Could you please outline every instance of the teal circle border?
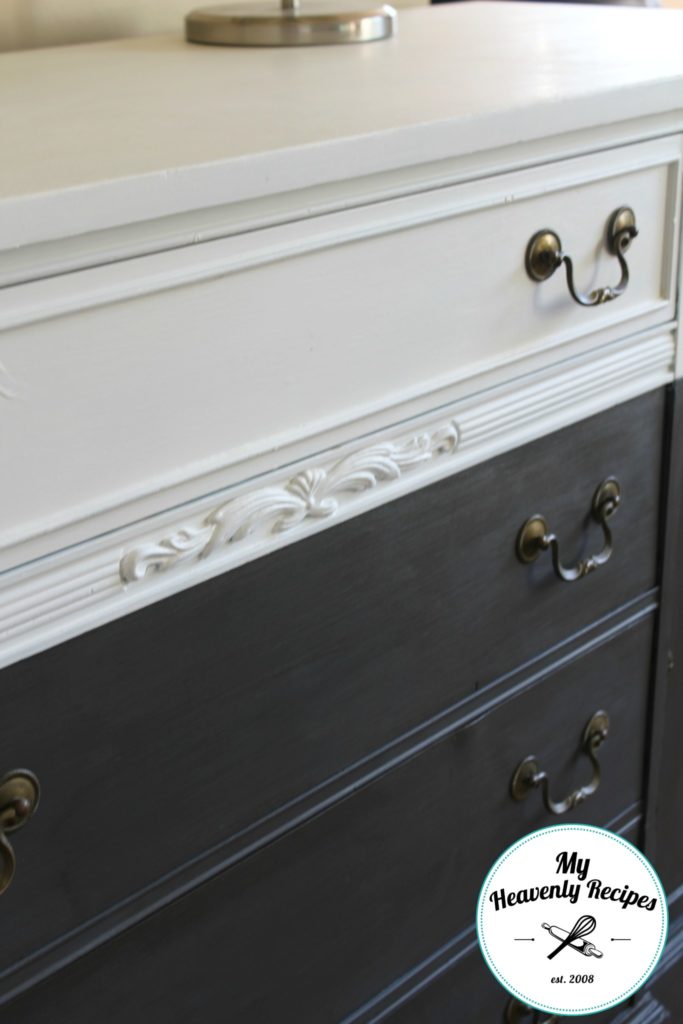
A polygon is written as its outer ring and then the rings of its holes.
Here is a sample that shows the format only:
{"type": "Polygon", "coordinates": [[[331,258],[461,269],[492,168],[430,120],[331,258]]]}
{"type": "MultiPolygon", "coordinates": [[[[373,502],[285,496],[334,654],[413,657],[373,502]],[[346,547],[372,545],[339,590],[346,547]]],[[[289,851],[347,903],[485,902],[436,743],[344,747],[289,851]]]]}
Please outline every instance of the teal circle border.
{"type": "Polygon", "coordinates": [[[668,935],[669,917],[666,893],[659,877],[650,862],[640,850],[631,843],[609,830],[591,825],[565,823],[538,829],[520,838],[504,850],[491,867],[481,887],[477,901],[476,920],[477,939],[484,959],[490,971],[503,988],[512,995],[520,999],[530,1008],[564,1016],[579,1016],[594,1012],[601,1012],[619,1005],[641,988],[654,971],[663,953],[668,935]],[[567,831],[579,831],[599,833],[628,848],[635,853],[652,878],[660,894],[663,911],[662,929],[657,950],[649,966],[632,987],[614,1000],[578,1010],[570,1010],[531,1000],[500,975],[489,956],[486,941],[482,934],[481,920],[483,915],[483,906],[488,887],[494,874],[498,868],[513,852],[540,834],[567,831]]]}

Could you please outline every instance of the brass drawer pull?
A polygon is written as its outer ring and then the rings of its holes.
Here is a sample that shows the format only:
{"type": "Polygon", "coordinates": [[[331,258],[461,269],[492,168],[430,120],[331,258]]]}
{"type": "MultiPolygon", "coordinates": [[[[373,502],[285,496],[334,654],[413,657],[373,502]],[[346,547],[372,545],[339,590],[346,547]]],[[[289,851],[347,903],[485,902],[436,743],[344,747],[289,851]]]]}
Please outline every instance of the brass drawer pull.
{"type": "Polygon", "coordinates": [[[558,1024],[559,1018],[555,1016],[547,1017],[542,1020],[540,1012],[525,1005],[514,997],[511,997],[506,1007],[504,1019],[505,1024],[558,1024]]]}
{"type": "Polygon", "coordinates": [[[21,828],[30,818],[38,806],[40,794],[40,787],[37,777],[28,770],[13,770],[0,779],[0,896],[8,888],[14,876],[16,861],[14,850],[7,837],[11,833],[21,828]]]}
{"type": "Polygon", "coordinates": [[[584,729],[581,744],[583,750],[590,760],[593,768],[593,774],[590,783],[572,792],[562,801],[554,801],[549,795],[549,775],[541,770],[537,758],[532,755],[527,757],[517,766],[511,781],[511,796],[518,801],[525,799],[532,790],[541,787],[545,807],[552,814],[561,815],[581,804],[598,789],[601,777],[600,765],[597,759],[597,750],[607,738],[610,724],[607,712],[601,710],[596,712],[591,718],[584,729]]]}
{"type": "Polygon", "coordinates": [[[545,518],[538,514],[531,517],[525,522],[519,532],[516,547],[518,558],[524,563],[530,563],[536,560],[543,551],[550,549],[555,573],[562,580],[569,582],[581,579],[608,561],[612,553],[612,536],[608,521],[620,505],[621,491],[618,481],[614,478],[608,478],[600,484],[594,495],[592,505],[592,514],[597,523],[602,527],[604,535],[604,545],[599,553],[582,560],[572,567],[566,567],[560,562],[559,541],[556,535],[550,532],[545,518]]]}
{"type": "Polygon", "coordinates": [[[569,291],[575,301],[584,306],[595,306],[618,298],[627,288],[629,281],[629,271],[625,255],[632,241],[638,234],[633,210],[629,207],[621,207],[612,214],[608,222],[606,237],[608,251],[618,259],[621,270],[621,279],[617,285],[598,288],[586,294],[576,291],[574,283],[574,271],[571,257],[562,250],[559,236],[552,229],[544,229],[536,233],[528,243],[525,260],[527,272],[533,281],[540,282],[548,280],[563,262],[565,264],[569,291]]]}

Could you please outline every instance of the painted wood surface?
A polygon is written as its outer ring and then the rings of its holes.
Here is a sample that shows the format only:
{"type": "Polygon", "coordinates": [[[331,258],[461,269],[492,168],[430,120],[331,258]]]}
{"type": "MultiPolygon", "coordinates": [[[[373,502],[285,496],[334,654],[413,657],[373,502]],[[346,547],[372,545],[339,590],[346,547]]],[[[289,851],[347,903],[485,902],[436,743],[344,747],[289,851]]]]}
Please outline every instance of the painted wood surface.
{"type": "MultiPolygon", "coordinates": [[[[550,773],[557,793],[584,785],[589,767],[579,748],[585,723],[598,708],[609,710],[611,735],[599,752],[604,776],[598,792],[567,819],[603,824],[641,798],[653,617],[645,615],[631,627],[606,637],[587,656],[563,665],[516,696],[486,710],[466,728],[446,730],[431,746],[276,842],[270,844],[63,971],[50,982],[2,1009],[9,1024],[77,1021],[84,1012],[108,1023],[123,1014],[132,1022],[161,1018],[172,1024],[197,1016],[208,1024],[225,1020],[226,1006],[235,1023],[296,1018],[331,1023],[340,1020],[470,925],[483,870],[509,842],[551,821],[537,792],[521,805],[509,797],[510,777],[519,761],[533,751],[550,773]]],[[[58,924],[54,903],[71,890],[74,901],[90,900],[95,885],[127,885],[126,875],[153,846],[129,818],[123,841],[136,838],[130,857],[107,855],[120,869],[96,880],[98,859],[92,845],[105,809],[115,810],[102,791],[99,804],[87,799],[82,788],[78,811],[91,837],[87,864],[79,857],[76,836],[63,817],[51,840],[61,846],[53,867],[74,872],[71,884],[44,890],[37,880],[45,870],[46,815],[39,830],[23,837],[24,893],[17,885],[4,896],[8,954],[20,939],[34,944],[39,933],[58,924]],[[12,896],[21,902],[22,931],[9,927],[12,896]]],[[[184,809],[182,832],[189,832],[203,788],[196,773],[208,765],[206,744],[199,742],[194,750],[194,800],[188,803],[171,781],[175,757],[171,746],[153,767],[184,809]]],[[[149,762],[149,733],[128,730],[128,750],[140,743],[149,762]]],[[[223,816],[223,799],[206,809],[213,820],[223,816]]],[[[338,716],[335,721],[340,739],[346,731],[338,716]]],[[[153,811],[160,828],[164,816],[158,806],[153,811]]],[[[70,792],[54,778],[54,792],[70,792]]],[[[191,713],[185,720],[198,742],[191,713]]],[[[145,773],[137,772],[131,798],[145,773]]]]}
{"type": "Polygon", "coordinates": [[[4,55],[0,67],[0,110],[6,154],[1,170],[3,245],[10,248],[27,243],[303,187],[351,175],[360,176],[577,130],[682,108],[683,78],[680,62],[683,26],[676,12],[507,4],[450,5],[403,12],[397,37],[379,46],[248,51],[189,46],[178,36],[125,40],[82,47],[4,55]]]}
{"type": "MultiPolygon", "coordinates": [[[[10,498],[0,509],[0,547],[5,568],[247,478],[270,466],[338,444],[502,380],[509,381],[616,338],[671,321],[674,314],[681,146],[678,136],[597,155],[297,223],[7,289],[0,314],[0,358],[5,370],[5,396],[0,398],[1,429],[22,442],[1,448],[0,473],[12,482],[10,498]],[[581,288],[617,283],[620,268],[603,243],[609,214],[628,201],[644,227],[628,253],[632,283],[620,299],[588,310],[571,300],[561,271],[543,285],[530,281],[523,264],[528,239],[541,227],[553,225],[574,257],[581,288]],[[69,529],[69,540],[48,535],[69,529]]],[[[621,398],[616,384],[608,403],[621,398]]]]}
{"type": "MultiPolygon", "coordinates": [[[[379,1005],[374,1012],[371,1005],[345,1019],[344,1024],[445,1024],[451,1021],[465,1019],[465,1013],[474,1021],[490,1024],[549,1024],[547,1015],[535,1017],[533,1011],[512,1013],[515,999],[506,993],[492,975],[480,953],[475,939],[469,949],[458,948],[435,964],[431,979],[410,991],[402,992],[391,1007],[389,992],[385,1005],[379,1005]]],[[[650,994],[639,996],[636,1006],[625,1004],[610,1011],[587,1015],[552,1018],[553,1024],[570,1021],[574,1024],[672,1024],[672,1019],[650,994]]],[[[657,979],[663,984],[665,976],[675,984],[676,969],[681,970],[680,962],[671,965],[674,969],[660,972],[657,979]]],[[[629,841],[636,841],[633,825],[623,829],[615,829],[629,841]]]]}
{"type": "MultiPolygon", "coordinates": [[[[395,431],[379,432],[231,488],[214,492],[199,501],[157,515],[3,574],[0,578],[0,664],[8,664],[265,555],[269,555],[369,511],[531,441],[554,431],[592,415],[618,401],[616,440],[640,465],[634,448],[647,450],[652,472],[657,473],[660,414],[644,399],[645,414],[627,400],[664,384],[671,376],[674,343],[670,335],[655,334],[610,346],[441,408],[438,413],[413,419],[395,431]]],[[[292,565],[307,555],[304,550],[292,552],[292,565]]],[[[614,463],[595,470],[607,475],[614,470],[614,463]]],[[[652,477],[652,491],[644,493],[654,500],[656,477],[652,477]]],[[[586,494],[598,483],[585,480],[586,494]]],[[[564,480],[558,480],[557,493],[564,493],[564,480]]],[[[54,534],[41,540],[55,544],[54,534]]],[[[576,463],[581,479],[585,469],[576,463]]]]}
{"type": "MultiPolygon", "coordinates": [[[[18,726],[3,741],[4,762],[36,770],[46,791],[39,814],[18,838],[25,879],[3,895],[0,970],[73,928],[79,928],[221,845],[223,862],[242,855],[267,831],[266,818],[279,815],[279,830],[297,823],[308,801],[340,799],[411,750],[391,750],[417,729],[439,734],[439,716],[451,715],[451,728],[467,716],[462,742],[473,767],[485,759],[505,713],[480,722],[497,702],[521,701],[526,679],[547,678],[549,666],[536,663],[542,653],[566,663],[617,633],[621,623],[650,616],[656,600],[658,501],[664,396],[660,390],[508,453],[189,590],[4,670],[0,679],[4,714],[18,726]],[[590,519],[590,505],[597,483],[611,474],[620,478],[624,500],[613,521],[614,554],[606,566],[570,586],[554,577],[549,557],[524,567],[515,556],[516,533],[529,515],[540,510],[560,537],[567,562],[601,548],[602,532],[590,519]],[[41,908],[30,928],[25,915],[27,898],[41,908]],[[559,648],[575,636],[575,653],[559,648]]],[[[627,688],[617,671],[606,672],[606,685],[617,687],[609,712],[627,716],[630,731],[644,729],[650,644],[645,644],[633,686],[627,688]]],[[[602,808],[604,822],[640,798],[641,753],[619,767],[614,802],[602,808]]],[[[516,761],[558,741],[554,729],[542,732],[506,771],[489,825],[495,835],[516,761]]],[[[574,752],[584,719],[567,735],[568,769],[558,784],[563,789],[584,758],[574,752]]],[[[565,705],[525,699],[530,729],[565,705]]],[[[530,829],[538,824],[539,799],[518,809],[530,829]]],[[[638,735],[622,749],[640,749],[638,735]]],[[[587,720],[600,704],[580,712],[587,720]]],[[[622,756],[614,743],[607,757],[622,756]]]]}
{"type": "Polygon", "coordinates": [[[648,812],[646,820],[646,851],[653,861],[668,892],[683,895],[683,765],[681,753],[681,731],[683,720],[683,386],[678,382],[669,392],[670,407],[667,434],[669,442],[665,527],[662,549],[662,610],[659,623],[657,655],[657,686],[652,725],[652,753],[649,765],[648,812]]]}
{"type": "MultiPolygon", "coordinates": [[[[2,1008],[8,1024],[184,1020],[288,1020],[372,1019],[370,1005],[468,928],[481,869],[506,841],[547,821],[539,799],[513,806],[506,788],[518,758],[537,753],[563,793],[585,779],[577,740],[590,713],[605,704],[613,720],[602,786],[581,816],[602,824],[639,820],[646,795],[647,838],[658,840],[668,885],[678,885],[678,838],[664,811],[679,799],[677,700],[663,681],[661,652],[678,624],[677,584],[665,576],[652,733],[652,617],[670,538],[661,549],[660,498],[669,453],[661,387],[673,378],[683,89],[683,24],[676,14],[533,4],[456,4],[405,15],[391,44],[304,52],[200,50],[168,36],[1,59],[0,110],[8,155],[0,168],[0,425],[6,438],[3,587],[0,602],[3,712],[11,722],[2,755],[39,771],[45,792],[39,815],[16,840],[19,874],[2,901],[3,995],[33,989],[2,1008]],[[633,282],[620,301],[591,311],[573,307],[560,274],[542,288],[527,281],[522,258],[529,235],[545,225],[557,229],[585,288],[615,282],[602,237],[607,216],[624,202],[634,206],[641,231],[629,254],[633,282]],[[600,540],[588,507],[597,482],[613,472],[625,487],[611,563],[573,589],[553,579],[547,559],[526,570],[514,558],[514,539],[524,517],[541,510],[560,536],[569,560],[600,540]]],[[[666,982],[633,1019],[660,1023],[680,1001],[680,983],[666,982]]],[[[502,1011],[470,972],[458,993],[469,1017],[502,1011]]],[[[454,996],[435,982],[423,1013],[450,1020],[454,996]]]]}

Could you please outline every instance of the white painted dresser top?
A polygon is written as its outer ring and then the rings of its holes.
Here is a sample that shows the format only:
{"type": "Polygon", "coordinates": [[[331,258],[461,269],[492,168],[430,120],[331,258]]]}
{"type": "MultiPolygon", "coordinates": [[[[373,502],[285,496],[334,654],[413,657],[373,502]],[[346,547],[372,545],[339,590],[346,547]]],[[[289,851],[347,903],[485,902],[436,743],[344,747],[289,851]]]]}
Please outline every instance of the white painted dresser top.
{"type": "Polygon", "coordinates": [[[178,36],[148,37],[4,55],[0,59],[0,116],[3,155],[0,164],[0,250],[209,206],[239,201],[469,154],[533,140],[681,108],[683,104],[683,19],[678,12],[546,4],[468,3],[401,11],[396,37],[373,46],[257,50],[193,46],[178,36]]]}

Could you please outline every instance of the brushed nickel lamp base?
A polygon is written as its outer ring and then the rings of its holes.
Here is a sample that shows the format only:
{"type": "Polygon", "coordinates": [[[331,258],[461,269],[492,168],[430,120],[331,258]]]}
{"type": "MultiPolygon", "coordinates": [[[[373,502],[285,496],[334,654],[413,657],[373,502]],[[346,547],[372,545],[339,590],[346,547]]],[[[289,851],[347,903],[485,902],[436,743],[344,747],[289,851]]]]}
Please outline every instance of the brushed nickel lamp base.
{"type": "Polygon", "coordinates": [[[261,46],[266,47],[316,45],[368,42],[384,39],[392,35],[396,19],[396,10],[386,4],[373,8],[331,6],[316,2],[307,5],[303,11],[299,8],[299,0],[282,0],[282,8],[256,3],[246,3],[240,6],[226,5],[194,9],[186,18],[186,37],[189,42],[227,46],[261,46]]]}

